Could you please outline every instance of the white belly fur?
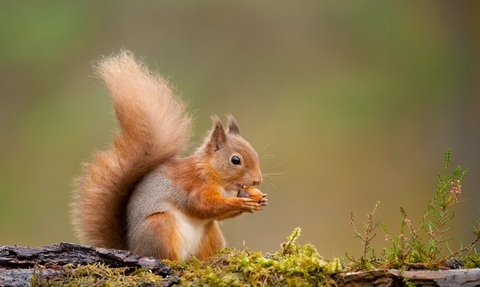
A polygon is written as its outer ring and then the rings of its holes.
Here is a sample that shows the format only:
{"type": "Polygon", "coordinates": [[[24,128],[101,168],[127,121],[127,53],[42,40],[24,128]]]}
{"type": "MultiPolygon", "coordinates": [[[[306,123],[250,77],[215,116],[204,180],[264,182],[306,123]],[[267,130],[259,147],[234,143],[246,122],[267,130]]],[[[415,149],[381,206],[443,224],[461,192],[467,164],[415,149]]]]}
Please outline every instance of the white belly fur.
{"type": "Polygon", "coordinates": [[[176,220],[178,232],[179,232],[183,240],[184,245],[179,254],[181,260],[185,260],[192,256],[196,256],[200,250],[200,246],[204,231],[205,226],[208,221],[204,220],[192,219],[185,215],[180,211],[174,211],[173,214],[176,220]]]}
{"type": "MultiPolygon", "coordinates": [[[[187,216],[180,211],[176,210],[177,211],[172,212],[177,224],[176,225],[179,232],[183,240],[183,247],[180,251],[180,259],[185,260],[192,256],[192,255],[196,256],[200,250],[201,241],[204,233],[205,225],[210,221],[206,220],[193,219],[187,216]]],[[[225,197],[237,197],[238,191],[236,190],[230,190],[228,191],[222,188],[222,195],[225,197]]]]}

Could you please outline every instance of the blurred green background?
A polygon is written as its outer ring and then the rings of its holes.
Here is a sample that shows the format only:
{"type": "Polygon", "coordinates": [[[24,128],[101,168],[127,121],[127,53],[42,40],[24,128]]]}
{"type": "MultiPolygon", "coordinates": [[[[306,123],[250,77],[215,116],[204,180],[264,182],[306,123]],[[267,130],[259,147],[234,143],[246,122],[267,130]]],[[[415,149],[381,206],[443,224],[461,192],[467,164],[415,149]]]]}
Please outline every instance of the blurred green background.
{"type": "MultiPolygon", "coordinates": [[[[126,47],[170,79],[190,102],[190,109],[196,117],[196,144],[200,142],[211,124],[209,115],[233,113],[240,124],[243,134],[261,154],[263,172],[272,174],[260,189],[269,194],[269,206],[261,212],[226,221],[221,225],[230,245],[273,253],[296,226],[302,227],[301,243],[313,242],[323,256],[342,256],[345,251],[359,256],[361,247],[348,224],[351,211],[356,212],[359,226],[378,200],[382,202],[377,213],[379,219],[387,223],[392,232],[398,231],[401,219],[399,207],[404,206],[415,224],[436,187],[436,177],[443,167],[443,157],[446,147],[453,150],[452,165],[466,166],[471,170],[465,181],[452,236],[458,241],[462,234],[465,242],[472,238],[469,223],[478,215],[480,175],[480,7],[477,1],[445,1],[95,1],[1,1],[0,10],[0,245],[15,244],[37,246],[65,241],[78,242],[70,225],[69,206],[72,179],[79,174],[81,162],[89,159],[93,149],[106,147],[116,126],[109,97],[92,71],[91,62],[126,47]]],[[[373,246],[384,247],[382,230],[373,246]]]]}

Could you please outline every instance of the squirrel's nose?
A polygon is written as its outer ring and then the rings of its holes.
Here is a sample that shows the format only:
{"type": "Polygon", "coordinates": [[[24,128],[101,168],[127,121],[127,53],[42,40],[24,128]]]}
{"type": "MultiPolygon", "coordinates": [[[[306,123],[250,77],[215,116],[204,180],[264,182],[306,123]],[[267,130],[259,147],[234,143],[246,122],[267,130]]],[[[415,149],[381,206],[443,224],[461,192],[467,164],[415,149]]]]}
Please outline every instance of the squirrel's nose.
{"type": "Polygon", "coordinates": [[[262,176],[260,175],[259,177],[253,180],[253,186],[260,185],[262,182],[262,176]]]}

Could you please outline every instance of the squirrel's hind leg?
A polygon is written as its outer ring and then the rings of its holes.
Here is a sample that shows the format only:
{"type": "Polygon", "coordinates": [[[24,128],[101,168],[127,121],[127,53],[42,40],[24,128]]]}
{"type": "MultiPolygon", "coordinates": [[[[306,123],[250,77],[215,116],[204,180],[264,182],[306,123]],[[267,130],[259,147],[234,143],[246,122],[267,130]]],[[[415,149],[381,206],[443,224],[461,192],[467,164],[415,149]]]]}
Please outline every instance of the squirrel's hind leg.
{"type": "Polygon", "coordinates": [[[148,256],[163,259],[167,259],[175,261],[180,259],[180,251],[183,247],[181,245],[183,241],[179,239],[179,234],[176,228],[174,217],[167,213],[157,213],[148,216],[142,224],[130,232],[128,236],[128,246],[130,251],[142,256],[148,256]]]}
{"type": "Polygon", "coordinates": [[[202,240],[201,244],[201,248],[197,256],[200,260],[215,255],[220,249],[225,248],[226,243],[217,221],[210,221],[205,227],[205,231],[202,240]]]}

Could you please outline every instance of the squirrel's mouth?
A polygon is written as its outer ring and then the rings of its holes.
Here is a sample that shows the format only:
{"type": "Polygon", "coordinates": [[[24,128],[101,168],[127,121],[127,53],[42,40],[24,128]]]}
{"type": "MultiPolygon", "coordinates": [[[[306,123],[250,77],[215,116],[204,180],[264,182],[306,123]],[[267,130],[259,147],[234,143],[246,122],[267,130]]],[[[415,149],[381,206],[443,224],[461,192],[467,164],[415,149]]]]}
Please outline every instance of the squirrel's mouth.
{"type": "Polygon", "coordinates": [[[248,186],[240,184],[236,183],[238,184],[235,184],[235,190],[239,191],[246,188],[248,188],[251,186],[248,186]]]}
{"type": "Polygon", "coordinates": [[[243,189],[250,188],[252,187],[250,186],[237,183],[236,185],[235,183],[235,190],[239,191],[243,189]]]}

